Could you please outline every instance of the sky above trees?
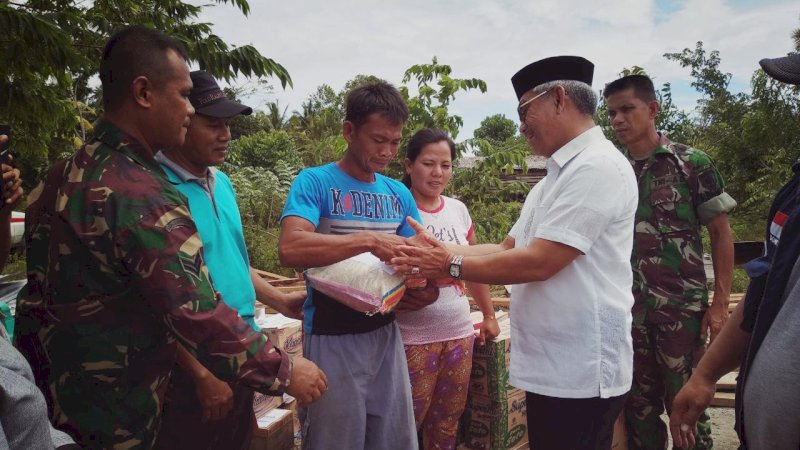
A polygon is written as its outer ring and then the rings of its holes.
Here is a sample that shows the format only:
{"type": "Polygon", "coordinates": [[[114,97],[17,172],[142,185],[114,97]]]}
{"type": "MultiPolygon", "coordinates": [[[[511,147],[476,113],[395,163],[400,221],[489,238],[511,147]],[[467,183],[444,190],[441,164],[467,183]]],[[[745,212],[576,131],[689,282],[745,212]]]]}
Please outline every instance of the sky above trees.
{"type": "MultiPolygon", "coordinates": [[[[488,91],[463,94],[451,106],[451,110],[465,119],[460,139],[470,137],[483,118],[499,112],[513,119],[516,100],[508,78],[518,69],[534,60],[558,54],[578,54],[596,63],[594,88],[599,89],[625,67],[641,66],[660,83],[672,83],[675,104],[685,109],[694,108],[698,95],[690,85],[689,71],[664,58],[662,54],[694,47],[697,41],[703,41],[706,49],[720,51],[722,71],[732,73],[731,91],[748,91],[751,77],[760,58],[784,55],[792,49],[791,32],[799,26],[800,10],[796,0],[507,0],[496,1],[474,0],[411,0],[400,2],[371,2],[363,0],[305,0],[297,2],[253,1],[248,18],[224,5],[204,9],[200,19],[214,23],[214,32],[232,45],[251,44],[287,68],[295,86],[284,90],[277,84],[272,93],[261,89],[249,99],[256,108],[276,99],[290,110],[299,110],[301,102],[323,82],[338,90],[357,74],[375,75],[399,85],[405,68],[437,57],[440,62],[450,65],[458,76],[479,78],[487,82],[488,91]]],[[[245,78],[234,83],[245,84],[245,78]]]]}

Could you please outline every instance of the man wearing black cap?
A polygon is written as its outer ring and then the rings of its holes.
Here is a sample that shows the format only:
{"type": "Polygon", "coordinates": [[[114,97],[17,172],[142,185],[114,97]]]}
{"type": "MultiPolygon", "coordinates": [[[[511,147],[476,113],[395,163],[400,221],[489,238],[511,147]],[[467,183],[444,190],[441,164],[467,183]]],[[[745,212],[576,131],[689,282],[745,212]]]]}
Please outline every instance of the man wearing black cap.
{"type": "MultiPolygon", "coordinates": [[[[255,331],[259,330],[254,320],[255,298],[287,315],[299,317],[305,292],[283,293],[265,282],[250,266],[234,190],[229,178],[214,167],[224,162],[231,138],[229,123],[234,116],[252,114],[251,108],[228,99],[210,74],[201,70],[190,73],[193,84],[189,99],[195,111],[183,145],[156,154],[155,159],[160,163],[170,182],[188,199],[189,207],[203,243],[206,262],[214,288],[222,295],[222,301],[235,310],[255,331]]],[[[165,403],[164,414],[156,447],[166,449],[176,448],[247,449],[253,424],[253,390],[240,385],[225,383],[216,378],[181,346],[178,353],[177,366],[173,372],[165,403]]]]}
{"type": "MultiPolygon", "coordinates": [[[[700,361],[688,382],[675,398],[670,419],[670,428],[675,444],[685,449],[695,444],[697,433],[696,423],[700,414],[710,403],[713,397],[716,383],[722,376],[739,367],[736,396],[736,427],[743,449],[800,449],[800,388],[797,381],[800,377],[800,348],[797,344],[800,339],[800,236],[800,160],[793,165],[794,176],[776,195],[770,210],[766,231],[766,254],[745,264],[750,281],[744,301],[740,302],[717,338],[700,361]]],[[[761,60],[760,65],[769,76],[784,83],[800,86],[800,54],[791,54],[785,57],[761,60]]]]}
{"type": "Polygon", "coordinates": [[[459,248],[446,246],[429,237],[428,242],[434,248],[400,247],[411,256],[392,259],[407,274],[412,266],[419,266],[419,276],[434,278],[447,275],[471,281],[496,284],[516,284],[511,295],[511,324],[514,343],[511,348],[510,384],[526,391],[529,434],[532,449],[610,449],[614,421],[620,412],[632,381],[631,308],[633,304],[630,262],[638,188],[630,164],[592,121],[598,99],[591,86],[594,65],[581,57],[563,56],[536,61],[511,77],[519,102],[520,130],[535,153],[548,157],[548,175],[530,191],[519,218],[502,244],[459,248]]]}

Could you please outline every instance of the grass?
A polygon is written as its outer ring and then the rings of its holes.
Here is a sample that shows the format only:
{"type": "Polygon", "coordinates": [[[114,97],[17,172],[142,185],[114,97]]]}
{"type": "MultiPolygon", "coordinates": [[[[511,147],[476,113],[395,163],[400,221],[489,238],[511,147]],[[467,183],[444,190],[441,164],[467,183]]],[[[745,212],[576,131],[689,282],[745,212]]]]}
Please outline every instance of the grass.
{"type": "Polygon", "coordinates": [[[2,271],[2,275],[13,275],[9,280],[24,280],[26,277],[26,261],[24,255],[16,252],[12,252],[7,259],[6,265],[2,271]]]}

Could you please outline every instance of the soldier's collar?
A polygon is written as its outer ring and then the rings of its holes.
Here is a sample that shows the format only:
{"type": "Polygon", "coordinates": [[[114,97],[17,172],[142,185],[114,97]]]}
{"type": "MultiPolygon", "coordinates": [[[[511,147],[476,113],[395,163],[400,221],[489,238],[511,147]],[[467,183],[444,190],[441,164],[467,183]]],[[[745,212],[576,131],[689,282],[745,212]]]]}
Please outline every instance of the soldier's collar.
{"type": "Polygon", "coordinates": [[[146,148],[140,142],[117,126],[109,121],[101,119],[95,124],[93,135],[95,139],[116,150],[125,153],[132,159],[143,166],[156,171],[161,171],[160,165],[155,160],[151,151],[146,148]]]}
{"type": "Polygon", "coordinates": [[[659,135],[659,144],[654,151],[653,154],[661,154],[665,153],[672,154],[674,153],[671,147],[673,143],[668,139],[666,135],[662,133],[658,133],[659,135]]]}

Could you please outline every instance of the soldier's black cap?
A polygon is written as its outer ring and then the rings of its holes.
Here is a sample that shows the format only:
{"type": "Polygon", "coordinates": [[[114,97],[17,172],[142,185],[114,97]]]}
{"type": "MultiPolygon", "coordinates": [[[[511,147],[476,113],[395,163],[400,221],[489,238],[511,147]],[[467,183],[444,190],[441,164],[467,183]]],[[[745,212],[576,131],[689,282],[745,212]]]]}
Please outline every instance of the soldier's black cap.
{"type": "Polygon", "coordinates": [[[769,76],[779,81],[795,85],[800,85],[800,54],[796,53],[791,53],[784,57],[772,58],[773,59],[766,58],[759,61],[760,65],[769,76]]]}
{"type": "Polygon", "coordinates": [[[553,81],[560,80],[575,80],[591,85],[593,77],[594,64],[584,58],[576,56],[557,56],[540,60],[527,65],[512,76],[511,81],[518,99],[519,99],[528,91],[542,84],[553,81]]]}
{"type": "Polygon", "coordinates": [[[252,108],[231,100],[227,98],[212,75],[207,72],[202,70],[190,72],[190,76],[193,84],[189,99],[197,114],[215,118],[231,118],[238,115],[250,115],[252,112],[252,108]]]}

